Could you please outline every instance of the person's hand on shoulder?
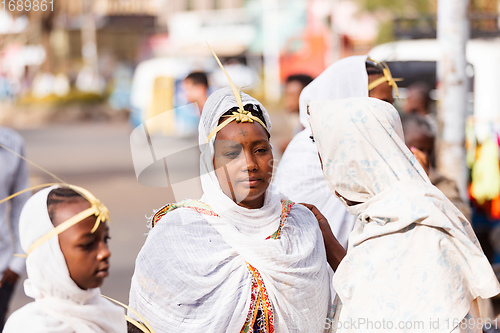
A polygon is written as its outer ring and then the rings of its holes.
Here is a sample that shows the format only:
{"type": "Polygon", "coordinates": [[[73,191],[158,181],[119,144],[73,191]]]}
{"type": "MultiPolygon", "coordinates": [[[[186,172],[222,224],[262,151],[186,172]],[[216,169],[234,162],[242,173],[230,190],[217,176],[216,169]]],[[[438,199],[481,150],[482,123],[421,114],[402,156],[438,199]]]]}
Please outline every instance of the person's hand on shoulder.
{"type": "Polygon", "coordinates": [[[327,260],[332,269],[335,271],[343,258],[344,258],[346,254],[346,250],[340,244],[333,233],[329,224],[325,217],[314,205],[305,203],[299,203],[308,208],[314,215],[318,221],[319,226],[322,233],[326,251],[327,260]]]}

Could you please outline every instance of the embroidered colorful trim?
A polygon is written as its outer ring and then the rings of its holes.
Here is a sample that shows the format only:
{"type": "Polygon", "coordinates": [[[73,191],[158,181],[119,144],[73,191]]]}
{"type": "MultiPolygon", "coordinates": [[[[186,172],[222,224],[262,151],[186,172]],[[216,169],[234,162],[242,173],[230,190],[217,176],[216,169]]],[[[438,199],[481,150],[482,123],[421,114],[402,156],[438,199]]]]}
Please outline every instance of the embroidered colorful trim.
{"type": "Polygon", "coordinates": [[[252,333],[255,322],[261,320],[263,324],[259,329],[263,329],[261,333],[274,333],[274,323],[273,310],[262,278],[258,270],[248,263],[246,264],[253,278],[252,285],[252,295],[257,295],[254,305],[250,307],[249,313],[247,317],[248,319],[241,331],[245,333],[252,333]],[[261,313],[261,319],[257,315],[260,309],[261,313]]]}
{"type": "Polygon", "coordinates": [[[250,300],[250,305],[246,320],[245,319],[245,324],[242,329],[240,333],[251,333],[252,326],[255,321],[256,320],[259,308],[260,296],[260,290],[256,281],[252,276],[252,284],[250,300]]]}
{"type": "Polygon", "coordinates": [[[202,202],[195,200],[185,200],[178,203],[168,204],[161,208],[155,213],[151,219],[151,228],[155,226],[160,219],[169,212],[170,212],[178,208],[189,208],[201,214],[210,216],[221,217],[214,212],[210,206],[202,202]]]}
{"type": "MultiPolygon", "coordinates": [[[[241,332],[242,333],[255,333],[254,329],[257,322],[259,327],[258,331],[268,333],[274,332],[274,326],[272,306],[270,301],[263,281],[260,274],[256,268],[247,263],[248,268],[252,276],[252,289],[250,299],[250,305],[246,320],[241,332]]],[[[294,204],[291,200],[282,200],[282,209],[280,223],[278,230],[265,239],[276,239],[279,237],[281,230],[285,223],[291,209],[294,204]]]]}
{"type": "Polygon", "coordinates": [[[278,238],[282,228],[284,225],[292,206],[296,204],[290,200],[282,200],[282,210],[280,224],[276,232],[271,235],[265,239],[276,239],[278,238]]]}

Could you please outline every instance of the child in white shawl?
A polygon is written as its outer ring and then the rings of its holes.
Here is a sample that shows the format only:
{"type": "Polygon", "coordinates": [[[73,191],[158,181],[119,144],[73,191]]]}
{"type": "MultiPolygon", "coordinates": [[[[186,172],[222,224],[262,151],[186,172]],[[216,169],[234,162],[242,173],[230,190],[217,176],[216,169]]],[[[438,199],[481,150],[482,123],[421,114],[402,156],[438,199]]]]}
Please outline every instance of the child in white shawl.
{"type": "Polygon", "coordinates": [[[138,256],[130,294],[130,305],[142,314],[158,332],[323,332],[329,307],[329,283],[324,245],[316,218],[308,209],[285,199],[269,185],[272,171],[272,154],[268,135],[271,125],[267,112],[258,101],[243,93],[234,94],[229,88],[217,90],[211,95],[204,106],[199,127],[201,181],[204,193],[200,201],[189,200],[176,204],[166,206],[155,214],[152,220],[153,228],[138,256]]]}
{"type": "Polygon", "coordinates": [[[126,333],[126,323],[124,310],[101,297],[99,287],[108,275],[110,252],[107,245],[109,234],[106,221],[108,213],[106,208],[86,190],[74,186],[68,187],[53,186],[39,191],[29,199],[22,211],[20,218],[20,235],[22,248],[27,254],[26,266],[28,277],[24,284],[26,294],[36,300],[26,305],[12,314],[5,325],[4,333],[17,333],[21,332],[38,333],[97,333],[126,333]]]}
{"type": "Polygon", "coordinates": [[[342,332],[367,332],[378,326],[382,331],[401,332],[449,332],[454,331],[481,332],[483,323],[478,319],[474,300],[479,296],[488,298],[500,293],[500,286],[487,259],[484,255],[469,223],[456,207],[436,188],[431,184],[425,172],[405,144],[399,115],[391,104],[367,97],[332,101],[311,101],[309,105],[311,128],[319,152],[324,174],[331,191],[337,195],[357,219],[349,240],[347,255],[339,266],[334,278],[334,287],[343,303],[337,328],[342,332]],[[464,317],[468,322],[458,325],[464,317]]]}

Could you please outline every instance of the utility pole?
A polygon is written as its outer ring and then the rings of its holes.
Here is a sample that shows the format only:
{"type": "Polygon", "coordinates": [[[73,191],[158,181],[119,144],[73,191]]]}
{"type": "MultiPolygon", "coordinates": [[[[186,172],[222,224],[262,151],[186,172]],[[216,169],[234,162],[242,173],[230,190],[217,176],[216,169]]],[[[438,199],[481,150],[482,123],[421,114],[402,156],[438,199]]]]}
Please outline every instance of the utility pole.
{"type": "Polygon", "coordinates": [[[437,64],[438,92],[439,99],[438,110],[438,121],[441,135],[438,141],[438,169],[457,182],[462,197],[466,200],[467,172],[465,157],[465,124],[467,95],[466,56],[466,44],[469,32],[469,27],[467,15],[468,0],[438,0],[437,33],[438,43],[442,54],[437,64]]]}
{"type": "Polygon", "coordinates": [[[93,10],[93,0],[83,0],[82,4],[83,10],[82,12],[83,20],[81,28],[82,50],[82,55],[85,65],[92,69],[92,72],[95,77],[98,77],[98,66],[97,51],[96,32],[96,28],[93,10]]]}
{"type": "Polygon", "coordinates": [[[261,0],[261,5],[263,9],[262,23],[263,37],[263,51],[264,73],[264,88],[265,98],[267,102],[275,103],[279,101],[281,95],[280,78],[280,64],[279,59],[280,55],[279,24],[279,13],[278,0],[261,0]]]}

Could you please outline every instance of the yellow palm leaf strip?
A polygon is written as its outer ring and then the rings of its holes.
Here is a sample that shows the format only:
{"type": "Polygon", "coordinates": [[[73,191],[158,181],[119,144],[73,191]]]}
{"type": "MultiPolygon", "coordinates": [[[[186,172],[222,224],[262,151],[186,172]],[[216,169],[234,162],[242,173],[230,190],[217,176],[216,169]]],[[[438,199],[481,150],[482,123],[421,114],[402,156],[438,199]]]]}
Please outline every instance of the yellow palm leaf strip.
{"type": "Polygon", "coordinates": [[[155,333],[154,329],[151,326],[146,320],[143,316],[142,316],[135,310],[121,302],[112,298],[101,294],[101,296],[121,306],[135,314],[144,324],[149,330],[149,332],[154,333],[155,333]]]}
{"type": "Polygon", "coordinates": [[[224,127],[232,121],[236,119],[235,115],[231,116],[219,125],[213,130],[211,131],[207,137],[206,143],[208,143],[213,136],[224,127]]]}
{"type": "Polygon", "coordinates": [[[368,59],[378,64],[382,67],[383,72],[383,76],[371,82],[368,86],[368,90],[370,91],[381,84],[385,82],[388,82],[389,86],[390,86],[394,89],[394,93],[396,97],[399,97],[399,93],[397,83],[395,82],[403,80],[400,78],[393,78],[389,68],[385,62],[378,62],[372,59],[368,59]]]}
{"type": "Polygon", "coordinates": [[[97,213],[97,207],[93,206],[75,215],[48,232],[33,243],[28,250],[26,255],[28,256],[31,253],[38,247],[54,236],[59,234],[76,224],[82,220],[92,215],[97,213]]]}
{"type": "Polygon", "coordinates": [[[95,225],[91,231],[93,234],[98,227],[100,223],[107,221],[111,221],[109,215],[109,211],[106,206],[99,201],[91,192],[81,187],[74,185],[66,185],[75,191],[83,196],[91,205],[91,207],[95,207],[96,211],[96,216],[97,216],[95,225]]]}
{"type": "Polygon", "coordinates": [[[225,69],[220,60],[214,51],[208,43],[207,44],[208,46],[219,65],[222,70],[226,76],[231,87],[234,95],[236,99],[240,111],[244,111],[243,104],[241,98],[241,96],[239,91],[234,84],[231,78],[225,69]]]}
{"type": "Polygon", "coordinates": [[[5,146],[1,144],[0,145],[0,146],[16,156],[22,159],[33,166],[51,176],[58,181],[62,183],[67,184],[67,182],[66,182],[57,176],[39,165],[25,157],[12,150],[5,146]]]}
{"type": "Polygon", "coordinates": [[[17,192],[1,200],[0,199],[0,204],[5,202],[17,196],[26,192],[34,190],[40,188],[47,187],[55,185],[65,185],[67,184],[53,183],[45,183],[47,184],[43,184],[30,187],[17,192]]]}
{"type": "Polygon", "coordinates": [[[125,319],[140,330],[141,331],[145,333],[150,333],[150,331],[143,325],[139,322],[132,318],[126,315],[125,314],[125,319]]]}

